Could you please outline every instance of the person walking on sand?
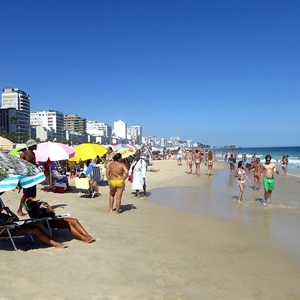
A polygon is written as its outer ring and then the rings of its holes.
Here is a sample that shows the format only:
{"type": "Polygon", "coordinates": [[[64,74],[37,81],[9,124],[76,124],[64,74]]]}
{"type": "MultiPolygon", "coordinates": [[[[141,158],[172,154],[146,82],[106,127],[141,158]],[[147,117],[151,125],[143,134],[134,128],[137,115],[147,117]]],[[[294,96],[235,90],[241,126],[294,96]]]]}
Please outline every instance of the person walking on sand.
{"type": "Polygon", "coordinates": [[[134,160],[131,165],[129,171],[129,176],[133,175],[132,188],[132,189],[136,191],[136,194],[137,198],[140,198],[140,189],[143,189],[144,193],[144,197],[146,198],[146,163],[143,158],[142,160],[140,153],[135,151],[134,156],[134,160]]]}
{"type": "Polygon", "coordinates": [[[196,173],[199,177],[200,175],[200,168],[202,157],[198,150],[195,150],[194,159],[195,159],[196,173]]]}
{"type": "Polygon", "coordinates": [[[182,165],[182,155],[183,153],[180,147],[179,146],[177,153],[177,161],[178,165],[182,165]]]}
{"type": "Polygon", "coordinates": [[[251,185],[251,182],[246,173],[244,169],[244,162],[239,160],[238,167],[235,172],[235,177],[239,178],[238,179],[238,185],[240,189],[240,193],[239,195],[238,202],[239,204],[243,202],[241,202],[245,187],[246,179],[251,185]]]}
{"type": "Polygon", "coordinates": [[[255,163],[254,161],[252,168],[250,169],[254,169],[254,190],[260,190],[261,185],[262,181],[262,165],[259,158],[256,158],[255,163]]]}
{"type": "Polygon", "coordinates": [[[121,201],[122,196],[125,186],[125,179],[127,178],[128,174],[128,170],[126,166],[122,161],[122,156],[120,153],[116,153],[113,158],[113,162],[109,165],[106,172],[106,176],[109,183],[110,190],[109,203],[109,208],[108,212],[113,212],[114,198],[116,194],[116,213],[118,214],[120,213],[121,201]]]}
{"type": "Polygon", "coordinates": [[[212,176],[213,160],[213,155],[212,151],[209,151],[207,157],[208,174],[208,176],[212,176]]]}
{"type": "MultiPolygon", "coordinates": [[[[34,151],[35,150],[37,149],[37,143],[35,140],[31,139],[26,142],[27,148],[27,150],[22,153],[20,157],[20,158],[25,160],[32,164],[37,165],[36,163],[36,159],[34,151]]],[[[33,199],[36,198],[36,185],[33,186],[28,188],[23,188],[23,195],[20,200],[20,203],[18,208],[17,213],[20,216],[25,216],[25,215],[22,210],[22,206],[26,199],[31,198],[33,199]]]]}
{"type": "Polygon", "coordinates": [[[188,150],[187,155],[187,174],[192,174],[192,168],[194,160],[194,156],[193,155],[192,150],[188,150]]]}
{"type": "Polygon", "coordinates": [[[274,173],[275,171],[278,175],[279,173],[279,172],[275,164],[271,162],[271,157],[270,155],[266,155],[265,160],[266,161],[263,165],[264,179],[263,177],[264,191],[264,203],[262,203],[266,206],[270,203],[272,195],[272,191],[274,190],[274,173]]]}

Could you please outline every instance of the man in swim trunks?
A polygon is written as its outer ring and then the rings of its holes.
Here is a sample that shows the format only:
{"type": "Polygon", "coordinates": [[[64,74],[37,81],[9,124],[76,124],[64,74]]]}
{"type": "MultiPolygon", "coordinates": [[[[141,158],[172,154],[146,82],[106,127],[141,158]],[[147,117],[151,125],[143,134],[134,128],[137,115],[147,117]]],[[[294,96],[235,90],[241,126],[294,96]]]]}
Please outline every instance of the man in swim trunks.
{"type": "MultiPolygon", "coordinates": [[[[38,149],[37,148],[37,143],[35,140],[31,139],[29,140],[28,140],[26,144],[27,146],[27,150],[22,153],[20,157],[21,158],[35,165],[36,165],[36,160],[34,150],[38,149]]],[[[32,199],[36,198],[36,185],[29,188],[23,188],[23,195],[20,200],[19,209],[18,207],[17,214],[20,216],[25,216],[25,215],[22,211],[22,206],[26,199],[30,198],[32,199]]]]}
{"type": "Polygon", "coordinates": [[[112,212],[113,211],[113,207],[115,194],[116,194],[116,213],[119,214],[120,212],[121,200],[124,188],[125,188],[125,179],[127,178],[128,174],[128,170],[126,166],[122,161],[122,156],[120,153],[116,153],[113,158],[113,162],[109,165],[106,172],[106,176],[109,183],[110,189],[109,204],[109,208],[108,212],[112,212]]]}
{"type": "Polygon", "coordinates": [[[271,156],[267,154],[265,158],[266,162],[263,166],[264,177],[263,181],[264,187],[264,203],[262,203],[266,206],[270,203],[272,192],[274,189],[274,173],[275,171],[278,175],[279,173],[279,172],[274,163],[271,163],[271,156]]]}

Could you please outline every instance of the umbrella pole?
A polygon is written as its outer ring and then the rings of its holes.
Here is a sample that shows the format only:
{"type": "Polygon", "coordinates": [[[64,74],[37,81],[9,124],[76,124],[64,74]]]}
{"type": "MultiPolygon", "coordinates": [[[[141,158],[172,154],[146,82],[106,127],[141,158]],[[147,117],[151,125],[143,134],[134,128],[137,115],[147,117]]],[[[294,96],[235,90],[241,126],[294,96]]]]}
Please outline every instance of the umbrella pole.
{"type": "Polygon", "coordinates": [[[52,165],[51,163],[49,172],[50,176],[50,189],[52,189],[52,180],[51,169],[52,165]]]}

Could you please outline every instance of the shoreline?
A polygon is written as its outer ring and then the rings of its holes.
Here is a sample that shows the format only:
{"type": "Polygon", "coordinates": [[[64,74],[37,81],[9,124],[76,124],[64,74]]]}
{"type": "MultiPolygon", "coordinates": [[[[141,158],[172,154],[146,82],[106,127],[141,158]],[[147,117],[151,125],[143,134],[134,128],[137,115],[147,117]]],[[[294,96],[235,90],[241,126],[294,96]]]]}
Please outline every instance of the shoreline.
{"type": "MultiPolygon", "coordinates": [[[[33,245],[22,240],[16,242],[18,246],[29,245],[29,251],[12,251],[9,242],[1,242],[1,251],[3,272],[1,298],[16,299],[22,297],[36,299],[104,298],[109,299],[219,299],[294,299],[300,296],[298,281],[300,274],[300,266],[282,252],[280,248],[273,247],[270,240],[265,240],[264,232],[259,234],[250,226],[242,226],[241,222],[185,212],[153,203],[149,200],[154,196],[153,190],[181,185],[188,191],[190,187],[203,187],[209,185],[216,176],[210,177],[185,174],[186,166],[178,167],[176,161],[154,161],[154,168],[160,169],[158,173],[147,172],[147,178],[149,201],[138,199],[132,194],[131,186],[127,180],[122,204],[123,212],[119,215],[106,213],[108,206],[108,186],[100,186],[101,196],[93,199],[83,197],[79,198],[75,190],[65,194],[45,193],[40,185],[37,197],[55,206],[56,213],[70,213],[72,217],[78,218],[87,231],[96,239],[95,243],[87,245],[73,238],[65,231],[55,231],[54,235],[57,240],[65,242],[70,248],[61,250],[45,246],[35,241],[33,245]],[[22,272],[22,276],[15,276],[15,272],[22,272]]],[[[7,192],[2,197],[3,201],[15,211],[21,195],[15,192],[7,192]]],[[[206,174],[207,170],[201,167],[201,173],[206,174]]]]}

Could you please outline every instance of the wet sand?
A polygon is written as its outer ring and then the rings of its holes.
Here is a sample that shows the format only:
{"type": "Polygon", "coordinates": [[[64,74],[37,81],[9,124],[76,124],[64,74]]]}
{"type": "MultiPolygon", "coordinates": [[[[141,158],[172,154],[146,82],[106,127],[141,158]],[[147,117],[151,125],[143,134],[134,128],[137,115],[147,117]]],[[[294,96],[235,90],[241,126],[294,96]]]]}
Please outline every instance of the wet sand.
{"type": "MultiPolygon", "coordinates": [[[[16,244],[24,250],[13,251],[9,242],[0,242],[2,266],[0,298],[11,299],[23,298],[42,299],[171,299],[299,299],[300,295],[299,281],[300,269],[297,259],[287,253],[284,248],[274,244],[273,237],[268,239],[265,224],[276,218],[276,208],[268,207],[269,217],[254,225],[249,221],[248,205],[255,206],[254,215],[258,209],[264,210],[261,204],[245,194],[247,200],[238,208],[233,197],[238,191],[233,194],[229,191],[233,186],[228,188],[217,175],[210,178],[204,175],[207,171],[202,164],[201,176],[185,175],[186,165],[178,167],[175,161],[159,161],[152,167],[161,171],[156,173],[147,173],[149,196],[147,200],[135,198],[128,183],[122,202],[123,213],[119,215],[107,213],[108,205],[108,186],[101,187],[101,196],[93,199],[78,197],[76,190],[65,194],[53,194],[44,192],[41,185],[38,191],[38,198],[45,200],[55,206],[56,213],[70,213],[72,217],[77,217],[87,230],[97,241],[92,244],[86,244],[73,238],[66,232],[61,230],[54,233],[55,238],[66,243],[70,247],[63,250],[45,246],[38,242],[32,243],[28,240],[21,239],[16,244]],[[212,211],[183,211],[184,203],[177,209],[154,203],[150,201],[162,203],[164,198],[170,200],[171,196],[159,188],[183,187],[187,193],[196,193],[195,188],[200,190],[195,208],[199,206],[199,199],[214,204],[203,206],[212,211]],[[212,189],[221,189],[216,193],[224,196],[216,199],[212,189]],[[216,202],[226,200],[230,203],[223,207],[216,202]],[[231,204],[235,213],[229,213],[231,204]]],[[[16,211],[20,194],[9,192],[1,196],[5,203],[16,211]]],[[[299,188],[299,183],[286,178],[286,186],[290,186],[294,192],[299,188]]],[[[281,188],[275,186],[279,198],[281,188]]],[[[221,169],[225,166],[219,163],[216,168],[221,169]]],[[[191,202],[190,198],[186,198],[188,206],[191,202]]],[[[274,203],[277,201],[274,194],[274,203]]]]}

